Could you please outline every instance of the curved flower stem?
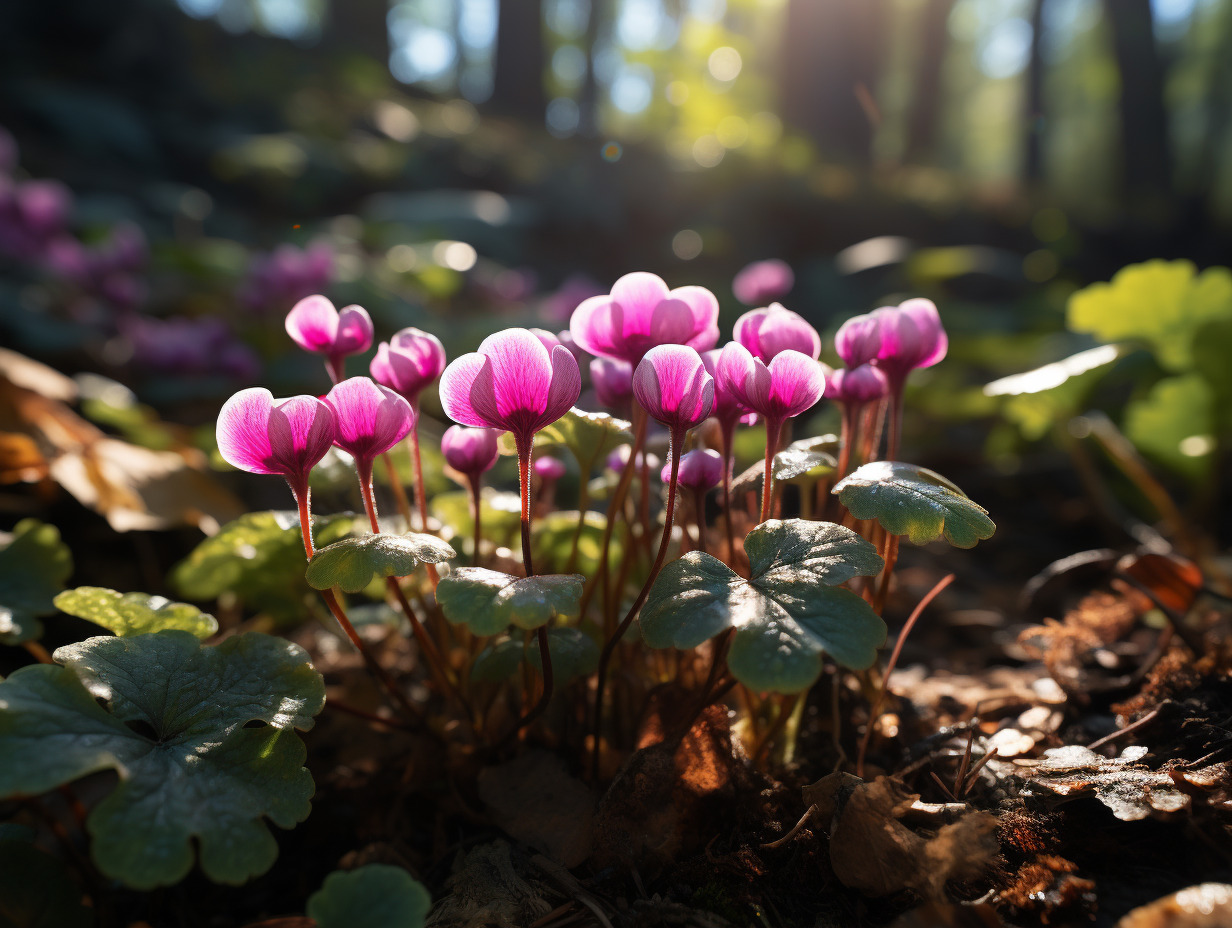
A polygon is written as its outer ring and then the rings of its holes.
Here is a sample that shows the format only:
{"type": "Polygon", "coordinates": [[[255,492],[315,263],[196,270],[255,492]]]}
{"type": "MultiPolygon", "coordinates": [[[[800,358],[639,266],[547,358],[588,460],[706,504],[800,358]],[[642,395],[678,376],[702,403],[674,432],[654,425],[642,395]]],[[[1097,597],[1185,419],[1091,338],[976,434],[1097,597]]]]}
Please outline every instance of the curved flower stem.
{"type": "MultiPolygon", "coordinates": [[[[600,547],[600,555],[596,575],[589,580],[584,590],[580,605],[579,616],[583,618],[598,586],[599,577],[607,572],[611,537],[617,521],[616,517],[624,505],[636,466],[635,462],[644,445],[646,435],[647,419],[645,411],[635,404],[634,412],[635,432],[629,456],[607,508],[604,532],[600,547]]],[[[626,551],[626,557],[631,555],[626,551]]]]}
{"type": "MultiPolygon", "coordinates": [[[[412,455],[414,470],[414,481],[417,505],[419,510],[421,531],[428,532],[426,491],[424,486],[422,462],[420,448],[418,422],[418,401],[414,405],[416,414],[415,423],[410,434],[412,455]]],[[[429,564],[425,567],[434,592],[439,582],[439,574],[434,565],[429,564]]],[[[408,522],[408,531],[410,527],[408,522]]]]}
{"type": "Polygon", "coordinates": [[[481,475],[472,473],[469,478],[471,493],[473,520],[473,551],[472,566],[480,566],[480,557],[482,532],[481,525],[481,475]]]}
{"type": "Polygon", "coordinates": [[[856,766],[857,776],[863,777],[866,752],[878,718],[878,714],[888,688],[889,679],[896,665],[905,641],[922,613],[937,595],[945,589],[956,577],[951,573],[938,582],[920,601],[910,615],[899,634],[882,677],[881,685],[869,711],[869,719],[858,750],[856,766]]]}
{"type": "Polygon", "coordinates": [[[734,568],[736,558],[735,554],[731,496],[731,473],[733,465],[735,421],[721,423],[723,468],[722,481],[722,498],[725,521],[726,537],[728,549],[728,566],[734,568]]]}
{"type": "MultiPolygon", "coordinates": [[[[531,545],[531,510],[530,487],[532,444],[532,436],[517,436],[516,440],[519,465],[519,475],[521,502],[521,535],[525,573],[527,577],[534,576],[531,545]]],[[[554,688],[554,676],[548,644],[546,625],[541,625],[536,630],[541,659],[543,687],[541,697],[535,706],[517,722],[516,730],[521,730],[543,714],[551,700],[554,688]]]]}
{"type": "MultiPolygon", "coordinates": [[[[385,688],[396,704],[407,716],[421,722],[423,717],[388,673],[379,663],[360,637],[334,593],[333,589],[325,589],[319,593],[348,638],[360,654],[369,670],[385,688]]],[[[312,537],[311,526],[310,493],[306,481],[301,486],[291,485],[291,490],[297,505],[303,543],[307,559],[311,560],[316,553],[312,537]]]]}
{"type": "Polygon", "coordinates": [[[889,408],[890,424],[887,445],[886,460],[893,461],[897,459],[901,431],[904,382],[891,383],[891,390],[889,400],[889,408]]]}
{"type": "Polygon", "coordinates": [[[22,641],[22,646],[38,663],[53,664],[54,660],[51,655],[43,645],[37,641],[33,640],[22,641]]]}
{"type": "Polygon", "coordinates": [[[774,421],[767,419],[766,424],[766,441],[765,464],[760,521],[764,524],[770,517],[773,499],[773,460],[776,453],[783,424],[782,420],[774,421]]]}
{"type": "Polygon", "coordinates": [[[644,604],[666,558],[673,526],[681,448],[684,442],[685,433],[673,430],[669,435],[670,474],[665,513],[665,523],[657,555],[645,583],[627,614],[605,645],[599,661],[594,713],[593,736],[592,775],[597,777],[601,742],[602,712],[607,671],[616,648],[644,604]]]}
{"type": "Polygon", "coordinates": [[[840,445],[837,471],[835,478],[836,482],[842,480],[850,471],[853,446],[857,439],[858,424],[860,417],[861,403],[849,402],[851,403],[840,403],[841,411],[840,445]]]}
{"type": "Polygon", "coordinates": [[[900,537],[896,535],[887,533],[887,537],[882,555],[884,562],[884,567],[880,582],[873,601],[873,608],[879,615],[883,613],[888,595],[891,576],[895,568],[898,556],[900,537]]]}
{"type": "Polygon", "coordinates": [[[694,489],[694,506],[696,523],[698,535],[698,550],[703,554],[707,553],[705,534],[706,527],[705,510],[706,489],[699,487],[694,489]]]}
{"type": "MultiPolygon", "coordinates": [[[[446,664],[440,652],[415,614],[396,577],[386,577],[387,588],[394,597],[411,626],[412,632],[428,667],[437,684],[456,698],[470,714],[469,703],[455,685],[446,670],[446,664]]],[[[373,533],[380,534],[378,517],[372,487],[372,462],[356,460],[356,465],[360,484],[361,494],[373,533]]]]}

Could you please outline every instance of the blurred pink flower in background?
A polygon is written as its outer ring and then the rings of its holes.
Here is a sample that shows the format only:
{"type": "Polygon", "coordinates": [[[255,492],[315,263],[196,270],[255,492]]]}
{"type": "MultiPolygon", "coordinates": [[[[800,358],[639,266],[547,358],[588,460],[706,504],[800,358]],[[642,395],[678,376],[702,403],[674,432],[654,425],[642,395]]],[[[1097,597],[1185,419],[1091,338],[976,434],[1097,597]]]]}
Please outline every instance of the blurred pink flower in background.
{"type": "Polygon", "coordinates": [[[328,242],[316,241],[302,249],[290,244],[279,245],[272,253],[255,255],[252,259],[247,275],[238,292],[239,301],[248,309],[273,312],[286,309],[302,299],[326,289],[332,280],[335,261],[334,249],[328,242]]]}
{"type": "Polygon", "coordinates": [[[791,269],[783,260],[771,259],[752,263],[743,268],[734,278],[732,286],[734,295],[742,303],[749,306],[758,306],[786,295],[794,286],[794,275],[791,269]]]}

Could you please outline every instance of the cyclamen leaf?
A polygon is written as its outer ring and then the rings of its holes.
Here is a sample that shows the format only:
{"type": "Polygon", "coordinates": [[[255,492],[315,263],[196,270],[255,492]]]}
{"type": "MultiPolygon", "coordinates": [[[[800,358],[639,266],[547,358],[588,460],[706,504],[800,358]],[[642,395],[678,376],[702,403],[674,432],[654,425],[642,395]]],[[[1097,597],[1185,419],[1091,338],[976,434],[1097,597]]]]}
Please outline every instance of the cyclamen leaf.
{"type": "Polygon", "coordinates": [[[57,527],[27,518],[16,525],[12,539],[0,552],[0,644],[13,645],[38,638],[42,633],[42,626],[37,617],[54,611],[53,597],[62,590],[73,569],[71,553],[61,539],[57,527]]]}
{"type": "Polygon", "coordinates": [[[651,647],[691,648],[729,628],[736,628],[727,662],[736,679],[756,690],[792,693],[808,689],[821,673],[823,651],[844,666],[860,670],[871,666],[886,635],[886,625],[860,596],[836,586],[858,575],[875,576],[884,564],[871,544],[852,531],[833,523],[794,520],[769,520],[751,531],[744,542],[752,573],[746,581],[715,557],[692,551],[662,569],[640,614],[642,637],[651,647]]]}
{"type": "Polygon", "coordinates": [[[774,479],[778,481],[791,481],[801,479],[813,480],[832,474],[837,466],[836,459],[828,452],[790,448],[775,455],[772,465],[774,479]]]}
{"type": "Polygon", "coordinates": [[[978,541],[990,538],[997,528],[984,509],[969,499],[956,485],[931,470],[903,462],[876,461],[862,466],[839,482],[832,491],[856,519],[876,519],[885,530],[895,535],[906,535],[914,544],[924,544],[943,536],[951,544],[960,548],[972,548],[978,541]]]}
{"type": "Polygon", "coordinates": [[[309,897],[306,912],[319,928],[422,928],[431,905],[431,898],[425,887],[402,868],[386,864],[366,864],[349,871],[335,871],[326,877],[320,889],[309,897]]]}
{"type": "MultiPolygon", "coordinates": [[[[597,669],[600,653],[598,647],[590,637],[577,628],[561,627],[547,630],[548,646],[554,675],[557,681],[563,681],[590,674],[597,669]]],[[[474,682],[498,682],[515,674],[525,655],[536,672],[542,673],[542,661],[537,644],[532,642],[528,649],[519,641],[505,636],[494,641],[476,656],[471,668],[470,679],[474,682]]]]}
{"type": "Polygon", "coordinates": [[[503,631],[510,625],[530,630],[546,624],[556,618],[570,619],[578,616],[585,577],[579,574],[557,575],[543,575],[521,578],[484,568],[464,567],[456,570],[441,579],[436,592],[437,599],[447,619],[454,624],[465,624],[477,635],[492,635],[503,631]]]}
{"type": "Polygon", "coordinates": [[[189,604],[172,602],[162,597],[138,592],[124,594],[105,588],[84,586],[60,593],[54,600],[55,607],[63,612],[91,621],[122,637],[127,637],[169,629],[185,630],[199,639],[208,638],[218,630],[218,623],[214,617],[189,604]]]}
{"type": "Polygon", "coordinates": [[[375,578],[408,576],[421,563],[436,564],[456,556],[454,549],[436,536],[417,533],[397,535],[387,533],[369,534],[341,540],[318,550],[307,568],[306,579],[313,588],[322,590],[337,586],[349,593],[360,592],[375,578]]]}
{"type": "Polygon", "coordinates": [[[214,647],[204,647],[190,633],[172,630],[128,638],[98,637],[58,649],[54,657],[66,666],[38,665],[22,667],[0,685],[0,797],[38,794],[101,770],[116,770],[120,779],[114,791],[95,807],[87,820],[95,863],[105,875],[141,890],[179,882],[193,866],[195,840],[204,874],[216,882],[238,884],[266,871],[277,857],[277,845],[264,819],[288,829],[307,817],[314,788],[311,775],[303,766],[307,751],[293,729],[308,730],[325,703],[324,682],[300,647],[285,640],[257,633],[240,634],[214,647]]]}
{"type": "MultiPolygon", "coordinates": [[[[235,593],[248,605],[281,619],[298,620],[304,615],[303,602],[306,596],[317,597],[304,580],[306,560],[296,513],[284,511],[252,512],[223,526],[217,534],[201,542],[171,573],[172,584],[178,595],[188,600],[210,601],[227,592],[235,593]]],[[[349,534],[355,525],[354,514],[343,514],[314,518],[313,531],[317,545],[325,546],[349,534]]]]}

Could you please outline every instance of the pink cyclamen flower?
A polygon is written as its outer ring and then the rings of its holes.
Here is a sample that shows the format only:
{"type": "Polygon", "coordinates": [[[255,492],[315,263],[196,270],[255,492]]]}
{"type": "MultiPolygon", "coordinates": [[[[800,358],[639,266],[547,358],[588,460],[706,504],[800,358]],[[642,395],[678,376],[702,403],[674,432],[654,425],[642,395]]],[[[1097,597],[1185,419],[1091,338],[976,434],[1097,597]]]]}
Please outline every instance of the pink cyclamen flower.
{"type": "Polygon", "coordinates": [[[768,307],[752,310],[744,314],[738,319],[734,328],[734,339],[767,364],[777,354],[785,350],[795,350],[816,359],[821,352],[821,339],[815,328],[798,314],[785,308],[781,304],[775,303],[768,307]]]}
{"type": "MultiPolygon", "coordinates": [[[[606,462],[607,469],[617,473],[623,471],[628,462],[631,449],[629,445],[623,445],[610,453],[606,462]]],[[[635,469],[641,471],[644,467],[648,470],[653,471],[659,468],[661,461],[656,455],[643,453],[639,451],[634,462],[635,469]]]]}
{"type": "Polygon", "coordinates": [[[389,388],[379,385],[369,378],[360,376],[350,378],[335,385],[324,398],[335,415],[337,426],[334,444],[354,457],[362,479],[369,476],[373,460],[400,442],[415,425],[417,413],[407,400],[389,388]]]}
{"type": "Polygon", "coordinates": [[[790,267],[783,261],[776,259],[753,262],[741,270],[732,281],[733,293],[740,302],[750,306],[755,306],[781,297],[790,291],[794,283],[794,275],[790,267]]]}
{"type": "Polygon", "coordinates": [[[372,322],[366,310],[354,304],[337,311],[332,302],[322,295],[313,295],[300,300],[287,315],[285,322],[286,331],[297,344],[305,350],[325,355],[329,369],[336,382],[342,379],[342,364],[345,356],[366,351],[372,344],[374,331],[372,322]]]}
{"type": "Polygon", "coordinates": [[[879,321],[880,345],[876,363],[886,374],[892,384],[904,380],[911,370],[932,366],[944,358],[948,348],[948,339],[935,304],[926,298],[909,299],[896,307],[884,307],[873,312],[879,321]]]}
{"type": "Polygon", "coordinates": [[[880,318],[876,313],[853,316],[841,325],[835,337],[835,348],[847,367],[855,368],[875,360],[880,352],[882,340],[880,318]]]}
{"type": "Polygon", "coordinates": [[[566,465],[556,457],[544,456],[535,459],[533,466],[536,475],[546,481],[557,481],[566,473],[566,465]]]}
{"type": "Polygon", "coordinates": [[[626,407],[633,395],[632,379],[633,375],[633,367],[627,362],[609,358],[596,358],[591,361],[589,367],[591,380],[600,403],[607,408],[619,410],[626,407]]]}
{"type": "Polygon", "coordinates": [[[688,346],[672,344],[658,346],[649,350],[634,372],[633,389],[638,402],[650,416],[668,427],[675,439],[680,439],[686,431],[710,416],[714,400],[714,380],[706,371],[702,359],[696,350],[688,346]]]}
{"type": "Polygon", "coordinates": [[[841,369],[830,372],[827,376],[825,395],[845,404],[860,404],[881,398],[888,393],[889,386],[885,373],[877,367],[870,363],[853,368],[841,369]]]}
{"type": "Polygon", "coordinates": [[[577,400],[581,390],[580,370],[573,354],[560,344],[549,352],[531,331],[517,328],[502,331],[484,339],[477,351],[457,358],[445,369],[440,382],[441,405],[449,417],[463,425],[494,428],[512,432],[521,452],[528,454],[534,434],[566,413],[577,400]]]}
{"type": "Polygon", "coordinates": [[[726,389],[742,404],[766,418],[771,425],[799,415],[817,403],[825,391],[826,367],[808,355],[790,349],[779,353],[767,364],[753,355],[742,345],[733,341],[722,350],[718,363],[719,377],[726,389]]]}
{"type": "Polygon", "coordinates": [[[527,330],[535,335],[549,352],[555,347],[562,344],[560,338],[554,333],[546,329],[533,327],[527,330]]]}
{"type": "MultiPolygon", "coordinates": [[[[723,458],[719,453],[710,449],[696,449],[683,455],[679,466],[678,481],[681,486],[696,490],[708,490],[719,484],[723,471],[723,458]]],[[[665,483],[670,479],[670,464],[662,469],[661,478],[665,483]]]]}
{"type": "Polygon", "coordinates": [[[755,424],[757,415],[742,404],[727,387],[718,373],[718,362],[723,350],[715,348],[702,353],[703,362],[708,373],[713,377],[715,384],[714,405],[712,414],[719,422],[725,436],[741,422],[747,425],[755,424]]]}
{"type": "Polygon", "coordinates": [[[618,359],[636,366],[647,352],[655,346],[673,344],[686,345],[700,351],[714,347],[720,337],[717,325],[718,301],[706,288],[691,286],[670,290],[661,278],[651,273],[637,272],[622,276],[614,285],[609,295],[593,297],[582,302],[572,316],[570,329],[578,345],[593,355],[618,359]]]}
{"type": "Polygon", "coordinates": [[[265,388],[249,388],[235,393],[222,407],[218,417],[216,431],[218,449],[223,458],[237,468],[253,473],[279,475],[285,477],[297,495],[306,492],[309,472],[329,450],[335,440],[336,424],[334,412],[326,403],[313,396],[297,396],[279,401],[265,388]]]}
{"type": "Polygon", "coordinates": [[[407,327],[395,334],[388,343],[379,343],[376,355],[370,363],[370,372],[374,380],[400,394],[413,405],[417,404],[419,394],[443,372],[446,362],[446,353],[442,344],[436,336],[414,327],[407,327]]]}
{"type": "Polygon", "coordinates": [[[455,425],[448,428],[441,439],[441,450],[448,465],[459,472],[472,477],[484,473],[493,466],[498,458],[498,432],[488,428],[472,428],[455,425]]]}

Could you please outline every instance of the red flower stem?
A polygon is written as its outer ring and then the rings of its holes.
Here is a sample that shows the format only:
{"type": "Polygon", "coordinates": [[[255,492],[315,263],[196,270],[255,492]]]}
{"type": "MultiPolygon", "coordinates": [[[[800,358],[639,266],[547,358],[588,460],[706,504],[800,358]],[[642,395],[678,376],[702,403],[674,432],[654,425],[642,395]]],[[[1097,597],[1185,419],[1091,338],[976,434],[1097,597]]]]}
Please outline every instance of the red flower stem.
{"type": "Polygon", "coordinates": [[[476,473],[469,476],[473,516],[473,555],[472,562],[473,566],[479,566],[481,546],[481,475],[476,473]]]}
{"type": "Polygon", "coordinates": [[[639,475],[641,530],[642,547],[649,559],[650,541],[652,529],[650,511],[650,478],[649,455],[643,454],[642,464],[639,475]]]}
{"type": "Polygon", "coordinates": [[[763,523],[769,520],[772,506],[774,485],[773,484],[773,460],[776,453],[783,422],[766,419],[766,441],[765,464],[760,521],[763,523]]]}
{"type": "Polygon", "coordinates": [[[670,478],[668,488],[664,527],[657,555],[646,580],[634,603],[612,636],[607,640],[600,658],[595,701],[593,732],[592,774],[597,777],[601,742],[602,710],[607,672],[615,650],[645,602],[666,558],[673,526],[681,448],[684,442],[685,432],[673,429],[669,434],[670,478]]]}
{"type": "MultiPolygon", "coordinates": [[[[391,696],[398,707],[409,717],[417,720],[421,718],[420,714],[388,673],[379,663],[360,637],[334,593],[333,589],[326,589],[318,592],[348,638],[361,655],[367,667],[391,696]]],[[[309,562],[315,554],[311,529],[310,492],[305,479],[299,487],[291,483],[291,489],[297,505],[304,549],[309,562]]]]}
{"type": "Polygon", "coordinates": [[[726,538],[728,549],[728,565],[734,569],[736,558],[735,554],[731,494],[731,472],[733,464],[735,421],[721,423],[723,468],[722,483],[723,506],[725,519],[726,538]]]}
{"type": "Polygon", "coordinates": [[[892,382],[889,400],[890,420],[889,434],[887,444],[886,460],[893,461],[897,459],[900,440],[902,420],[903,394],[905,381],[892,382]]]}
{"type": "Polygon", "coordinates": [[[842,479],[849,473],[853,446],[857,439],[858,425],[862,404],[852,402],[840,403],[841,413],[840,446],[836,482],[842,479]]]}
{"type": "MultiPolygon", "coordinates": [[[[418,403],[415,402],[415,423],[410,433],[414,473],[415,490],[420,519],[420,531],[428,533],[426,491],[424,485],[418,426],[418,403]]],[[[439,574],[434,565],[429,564],[425,567],[434,592],[439,582],[439,574]]],[[[408,522],[408,531],[410,527],[408,522]]]]}
{"type": "Polygon", "coordinates": [[[889,589],[890,579],[896,565],[899,549],[899,536],[887,533],[887,538],[883,555],[884,567],[880,583],[873,602],[873,607],[879,615],[883,613],[889,589]]]}
{"type": "MultiPolygon", "coordinates": [[[[604,532],[600,547],[599,569],[595,577],[590,578],[584,590],[580,605],[579,616],[584,617],[597,588],[599,577],[607,571],[611,538],[616,522],[616,518],[624,505],[633,476],[637,454],[642,450],[646,436],[647,416],[638,404],[634,407],[634,440],[629,456],[607,508],[604,532]]],[[[625,551],[626,558],[630,556],[630,551],[625,551]]]]}
{"type": "Polygon", "coordinates": [[[706,490],[700,487],[694,488],[694,505],[698,536],[698,550],[703,554],[707,553],[705,537],[706,522],[705,517],[705,504],[706,490]]]}
{"type": "MultiPolygon", "coordinates": [[[[411,626],[413,634],[432,675],[440,687],[454,696],[469,711],[469,706],[463,695],[459,692],[446,672],[446,664],[440,652],[417,617],[395,577],[386,577],[387,588],[396,600],[411,626]]],[[[359,476],[361,493],[372,530],[376,534],[380,534],[378,516],[372,489],[371,473],[372,463],[357,460],[356,465],[359,476]]]]}
{"type": "Polygon", "coordinates": [[[937,595],[945,589],[955,578],[955,574],[948,574],[918,603],[900,632],[883,675],[881,685],[870,709],[868,723],[857,754],[856,771],[858,776],[863,777],[866,753],[882,702],[887,691],[889,679],[896,665],[905,641],[922,613],[937,595]]]}
{"type": "MultiPolygon", "coordinates": [[[[534,575],[531,546],[531,507],[530,488],[532,445],[533,436],[516,436],[521,502],[521,535],[525,573],[528,578],[534,575]]],[[[547,637],[547,625],[541,625],[536,630],[541,659],[543,687],[541,697],[535,706],[517,722],[516,730],[520,730],[530,724],[546,711],[554,691],[554,677],[547,637]]]]}
{"type": "Polygon", "coordinates": [[[54,660],[52,656],[42,644],[37,641],[31,640],[22,642],[22,646],[38,663],[53,664],[54,660]]]}

